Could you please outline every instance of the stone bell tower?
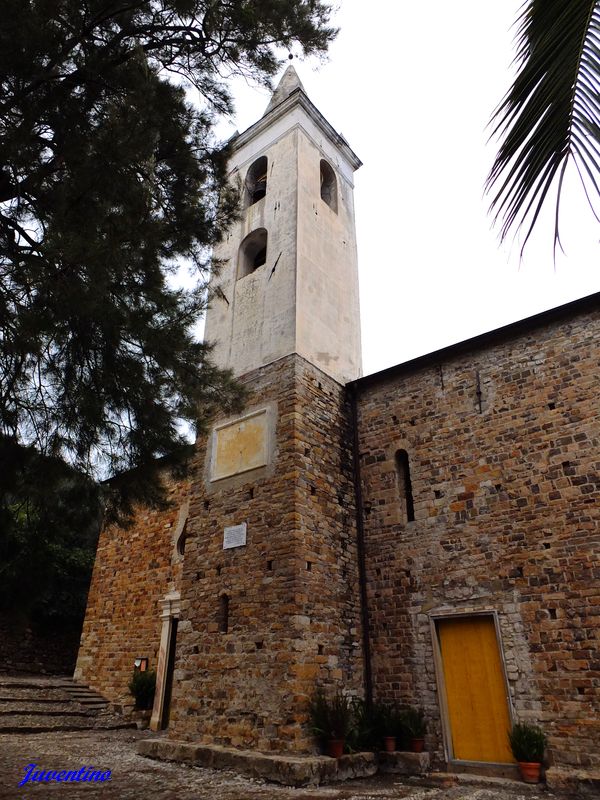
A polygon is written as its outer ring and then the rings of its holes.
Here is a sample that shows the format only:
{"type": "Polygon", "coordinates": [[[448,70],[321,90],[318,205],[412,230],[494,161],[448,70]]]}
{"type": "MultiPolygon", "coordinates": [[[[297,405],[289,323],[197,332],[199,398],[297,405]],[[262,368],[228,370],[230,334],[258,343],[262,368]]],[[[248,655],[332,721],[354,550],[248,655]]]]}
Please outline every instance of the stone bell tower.
{"type": "Polygon", "coordinates": [[[262,118],[234,140],[230,177],[242,187],[242,217],[214,254],[224,265],[218,281],[218,294],[207,314],[206,339],[215,342],[214,358],[219,366],[232,368],[238,376],[295,352],[343,384],[361,375],[360,323],[352,173],[362,164],[343,137],[335,131],[308,98],[293,66],[288,66],[262,118]]]}
{"type": "Polygon", "coordinates": [[[288,67],[262,118],[232,142],[231,177],[242,188],[241,216],[215,254],[222,264],[207,320],[206,338],[215,343],[214,358],[219,366],[231,368],[249,390],[245,409],[237,415],[215,420],[207,436],[199,440],[187,522],[169,733],[171,738],[276,752],[310,752],[315,746],[307,724],[307,705],[317,686],[361,693],[363,683],[351,417],[344,384],[360,375],[360,336],[352,174],[361,164],[343,137],[335,131],[308,98],[293,67],[288,67]]]}

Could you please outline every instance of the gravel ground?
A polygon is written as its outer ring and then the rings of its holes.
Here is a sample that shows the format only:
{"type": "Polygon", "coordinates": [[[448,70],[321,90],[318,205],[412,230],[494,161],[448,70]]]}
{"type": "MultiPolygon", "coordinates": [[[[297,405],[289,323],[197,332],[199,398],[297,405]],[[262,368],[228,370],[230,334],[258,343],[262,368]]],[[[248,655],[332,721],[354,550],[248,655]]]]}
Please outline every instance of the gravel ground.
{"type": "Polygon", "coordinates": [[[56,733],[0,735],[0,800],[16,798],[101,798],[105,800],[253,800],[397,800],[404,798],[420,800],[563,800],[541,787],[467,784],[443,788],[405,783],[395,776],[385,776],[311,789],[293,789],[241,777],[235,774],[155,761],[138,756],[135,742],[150,735],[147,731],[120,730],[116,731],[89,731],[56,733]],[[84,766],[100,770],[111,770],[111,780],[104,783],[27,783],[19,788],[27,766],[32,763],[45,770],[78,770],[84,766]]]}

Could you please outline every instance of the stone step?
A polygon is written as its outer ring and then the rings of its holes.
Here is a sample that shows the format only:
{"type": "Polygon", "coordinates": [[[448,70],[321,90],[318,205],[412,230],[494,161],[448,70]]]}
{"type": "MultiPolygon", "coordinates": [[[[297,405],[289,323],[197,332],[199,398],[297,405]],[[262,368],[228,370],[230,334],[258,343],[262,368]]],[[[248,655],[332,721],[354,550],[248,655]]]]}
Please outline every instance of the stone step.
{"type": "Polygon", "coordinates": [[[62,708],[41,708],[25,707],[21,704],[15,704],[13,708],[0,707],[0,717],[4,718],[17,715],[22,716],[41,716],[48,717],[69,716],[84,717],[93,716],[93,713],[88,710],[74,710],[67,705],[63,704],[62,708]]]}
{"type": "Polygon", "coordinates": [[[14,678],[9,680],[5,679],[0,680],[0,689],[20,689],[35,690],[58,689],[63,688],[67,685],[64,680],[40,679],[39,680],[14,678]]]}
{"type": "Polygon", "coordinates": [[[99,703],[107,704],[109,702],[106,699],[98,695],[80,695],[76,696],[70,696],[69,699],[71,702],[75,702],[86,703],[86,702],[99,703]]]}
{"type": "Polygon", "coordinates": [[[76,684],[67,678],[61,678],[57,680],[21,678],[2,681],[0,691],[0,733],[18,733],[23,734],[59,731],[100,730],[105,729],[136,728],[135,722],[125,721],[119,716],[107,711],[108,701],[97,692],[85,686],[76,684]]]}
{"type": "Polygon", "coordinates": [[[113,717],[107,718],[93,716],[89,717],[81,717],[75,720],[63,717],[40,717],[25,715],[16,715],[8,719],[0,719],[0,734],[24,734],[92,730],[112,730],[137,728],[135,722],[125,722],[121,719],[113,717]]]}
{"type": "Polygon", "coordinates": [[[63,704],[71,702],[66,696],[51,698],[41,698],[37,696],[32,697],[28,695],[24,697],[16,697],[14,694],[9,696],[3,695],[0,696],[0,703],[5,703],[26,702],[30,701],[39,704],[46,704],[50,706],[57,704],[63,704]]]}

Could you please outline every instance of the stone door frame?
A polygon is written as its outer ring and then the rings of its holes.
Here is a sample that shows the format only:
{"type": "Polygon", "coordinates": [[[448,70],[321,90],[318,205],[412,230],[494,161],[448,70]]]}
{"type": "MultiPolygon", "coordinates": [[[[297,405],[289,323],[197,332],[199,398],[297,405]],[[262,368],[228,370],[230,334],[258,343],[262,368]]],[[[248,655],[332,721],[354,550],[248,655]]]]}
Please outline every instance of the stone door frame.
{"type": "Polygon", "coordinates": [[[161,610],[160,617],[162,624],[156,675],[156,688],[154,702],[150,724],[150,729],[154,731],[160,730],[163,717],[167,680],[168,676],[169,650],[171,638],[171,632],[173,620],[179,620],[180,614],[180,592],[170,592],[160,602],[161,610]]]}

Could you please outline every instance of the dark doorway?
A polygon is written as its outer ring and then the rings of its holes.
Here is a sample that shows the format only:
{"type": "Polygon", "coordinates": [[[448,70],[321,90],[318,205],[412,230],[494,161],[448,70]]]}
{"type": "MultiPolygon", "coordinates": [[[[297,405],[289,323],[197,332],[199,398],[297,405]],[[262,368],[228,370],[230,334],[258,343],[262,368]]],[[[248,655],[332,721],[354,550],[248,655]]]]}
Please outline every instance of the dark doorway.
{"type": "Polygon", "coordinates": [[[175,617],[171,619],[168,652],[168,657],[165,684],[165,689],[163,709],[163,713],[161,723],[161,729],[166,729],[169,724],[174,669],[176,649],[176,642],[178,621],[175,617]]]}

